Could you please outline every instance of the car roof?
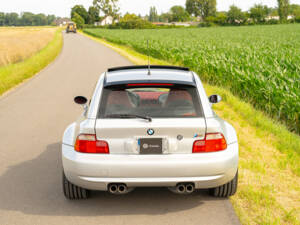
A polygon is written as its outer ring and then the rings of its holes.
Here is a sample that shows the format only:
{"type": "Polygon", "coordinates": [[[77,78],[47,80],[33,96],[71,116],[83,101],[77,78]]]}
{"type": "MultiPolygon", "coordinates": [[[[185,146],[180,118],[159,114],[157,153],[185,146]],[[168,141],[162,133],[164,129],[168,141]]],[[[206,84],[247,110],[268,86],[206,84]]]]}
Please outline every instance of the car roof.
{"type": "Polygon", "coordinates": [[[104,82],[104,86],[109,86],[126,84],[137,83],[167,83],[187,85],[196,86],[196,83],[192,72],[190,72],[188,68],[167,66],[151,66],[150,70],[150,74],[149,76],[147,66],[134,66],[130,67],[124,67],[114,68],[108,69],[104,82]]]}

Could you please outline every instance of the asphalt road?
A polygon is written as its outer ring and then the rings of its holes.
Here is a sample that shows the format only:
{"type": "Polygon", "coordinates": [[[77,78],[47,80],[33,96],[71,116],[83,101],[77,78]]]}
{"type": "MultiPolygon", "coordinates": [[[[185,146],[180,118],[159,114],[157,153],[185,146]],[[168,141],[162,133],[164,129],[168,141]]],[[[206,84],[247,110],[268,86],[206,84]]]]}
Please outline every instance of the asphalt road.
{"type": "Polygon", "coordinates": [[[229,200],[209,197],[206,191],[200,191],[188,196],[182,196],[174,194],[163,188],[145,188],[137,189],[128,195],[120,196],[115,196],[102,192],[93,192],[90,200],[80,201],[69,201],[65,199],[62,192],[61,177],[62,165],[61,167],[60,144],[64,128],[79,116],[82,110],[79,106],[73,103],[73,97],[77,95],[91,96],[91,93],[100,74],[108,68],[114,66],[128,65],[131,63],[110,49],[95,42],[79,34],[64,34],[64,46],[61,55],[49,66],[32,79],[0,98],[0,225],[9,225],[16,224],[29,225],[44,224],[48,225],[81,224],[123,224],[138,225],[149,224],[153,225],[162,224],[206,224],[240,224],[229,200]]]}

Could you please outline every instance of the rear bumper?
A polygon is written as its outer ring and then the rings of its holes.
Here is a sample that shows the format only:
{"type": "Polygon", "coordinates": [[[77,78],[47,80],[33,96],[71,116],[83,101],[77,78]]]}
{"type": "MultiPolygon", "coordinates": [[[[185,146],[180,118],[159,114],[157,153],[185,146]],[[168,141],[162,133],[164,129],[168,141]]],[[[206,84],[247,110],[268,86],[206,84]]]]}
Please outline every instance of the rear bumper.
{"type": "Polygon", "coordinates": [[[217,187],[226,183],[233,179],[236,173],[238,165],[238,143],[228,145],[227,150],[215,153],[195,154],[150,155],[106,155],[84,154],[76,152],[72,146],[62,144],[62,156],[64,172],[68,180],[75,185],[92,190],[101,190],[106,191],[109,183],[124,183],[129,187],[150,186],[164,186],[169,187],[176,186],[177,183],[186,182],[190,182],[194,183],[196,189],[217,187]]]}

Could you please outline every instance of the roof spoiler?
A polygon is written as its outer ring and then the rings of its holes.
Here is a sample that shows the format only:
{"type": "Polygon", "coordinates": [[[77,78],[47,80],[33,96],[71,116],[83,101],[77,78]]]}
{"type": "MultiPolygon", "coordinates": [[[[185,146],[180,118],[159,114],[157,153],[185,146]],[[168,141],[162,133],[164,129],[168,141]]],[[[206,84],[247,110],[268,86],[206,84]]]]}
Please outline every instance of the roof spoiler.
{"type": "MultiPolygon", "coordinates": [[[[148,69],[149,67],[149,65],[138,65],[134,66],[130,66],[118,67],[110,68],[109,67],[108,72],[120,71],[125,70],[144,69],[148,69]]],[[[151,65],[150,68],[153,69],[168,69],[184,71],[190,71],[189,68],[176,66],[172,66],[158,65],[151,65]]]]}

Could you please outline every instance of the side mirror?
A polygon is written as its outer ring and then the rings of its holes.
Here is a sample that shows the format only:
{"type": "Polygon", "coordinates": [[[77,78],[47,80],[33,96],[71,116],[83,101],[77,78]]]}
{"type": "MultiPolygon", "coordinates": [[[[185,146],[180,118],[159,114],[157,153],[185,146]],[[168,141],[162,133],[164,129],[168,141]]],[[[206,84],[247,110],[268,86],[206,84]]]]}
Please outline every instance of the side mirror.
{"type": "Polygon", "coordinates": [[[78,104],[82,105],[86,104],[88,100],[87,99],[87,98],[82,96],[78,96],[74,98],[74,102],[78,104]]]}
{"type": "Polygon", "coordinates": [[[217,95],[211,95],[209,98],[209,102],[213,104],[219,103],[222,99],[221,96],[217,95]]]}

